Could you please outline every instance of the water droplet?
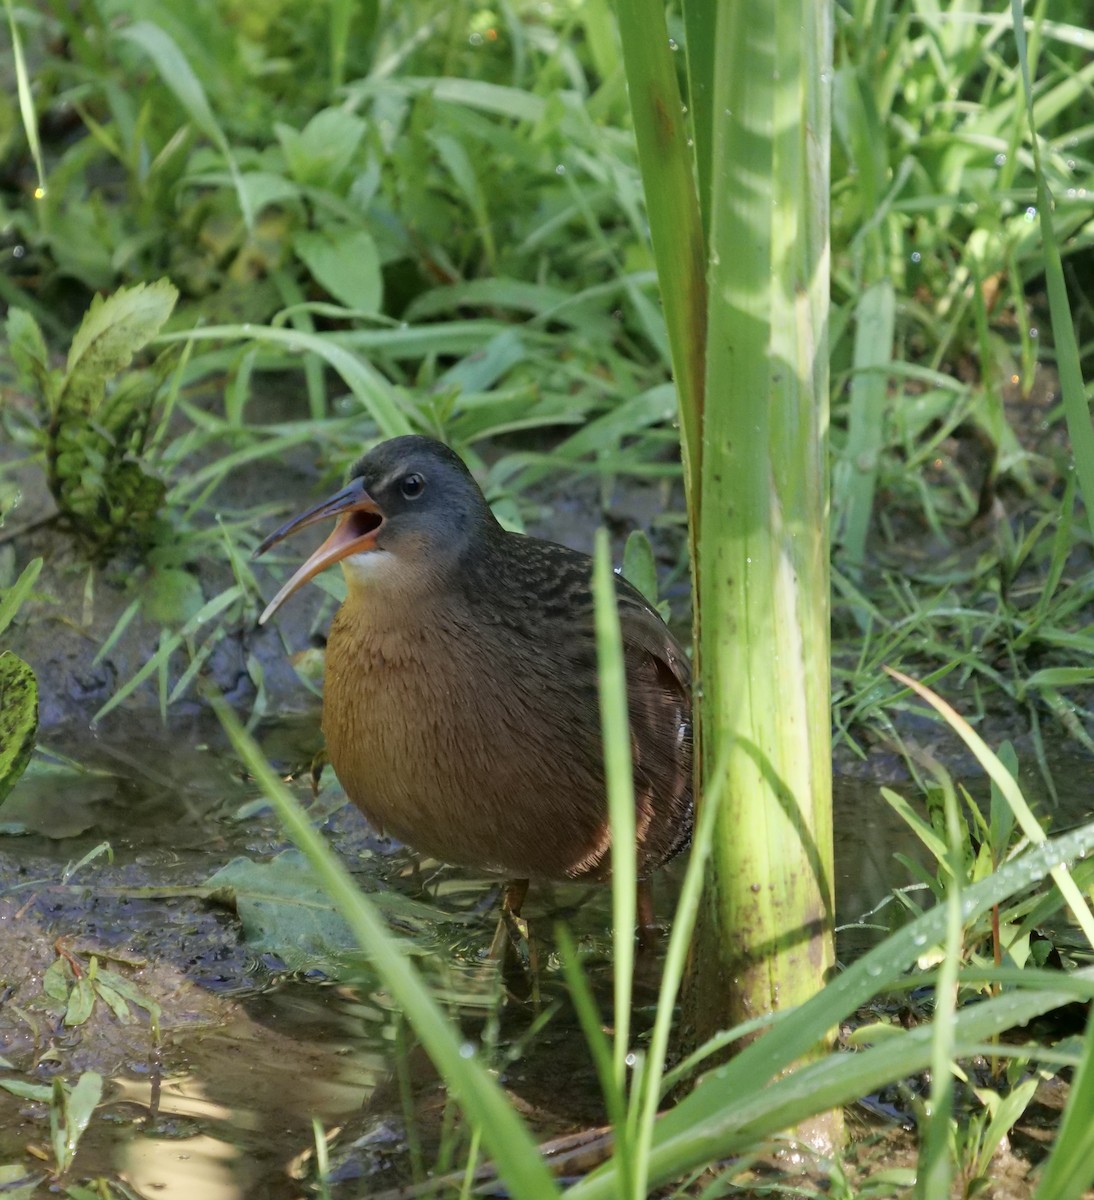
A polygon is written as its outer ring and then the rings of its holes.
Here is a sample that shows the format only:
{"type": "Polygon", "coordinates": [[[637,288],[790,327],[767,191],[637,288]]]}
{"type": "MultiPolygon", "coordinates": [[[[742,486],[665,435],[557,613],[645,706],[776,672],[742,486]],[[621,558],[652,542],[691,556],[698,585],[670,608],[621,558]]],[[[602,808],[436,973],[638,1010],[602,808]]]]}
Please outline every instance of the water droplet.
{"type": "Polygon", "coordinates": [[[1029,336],[1031,339],[1035,339],[1039,337],[1039,329],[1036,327],[1030,327],[1029,332],[1029,336]]]}
{"type": "Polygon", "coordinates": [[[555,170],[555,175],[561,176],[566,173],[566,169],[565,165],[560,163],[556,165],[555,170]]]}
{"type": "Polygon", "coordinates": [[[26,255],[26,247],[20,244],[13,247],[11,252],[13,258],[20,259],[26,255]]]}
{"type": "Polygon", "coordinates": [[[483,34],[476,32],[469,34],[468,42],[471,46],[481,46],[484,41],[483,34]]]}
{"type": "Polygon", "coordinates": [[[1024,217],[1027,222],[1033,222],[1037,217],[1037,208],[1034,206],[1030,206],[1025,209],[1024,217]]]}
{"type": "Polygon", "coordinates": [[[637,1062],[637,1055],[632,1051],[627,1054],[625,1058],[625,1064],[629,1067],[634,1067],[637,1062]]]}
{"type": "Polygon", "coordinates": [[[1007,155],[1002,152],[996,154],[993,161],[997,167],[1001,167],[1005,165],[1007,161],[1007,155]]]}
{"type": "Polygon", "coordinates": [[[921,262],[921,253],[917,251],[913,251],[910,256],[911,262],[917,264],[921,262]]]}
{"type": "Polygon", "coordinates": [[[475,1053],[475,1047],[473,1043],[469,1042],[464,1042],[460,1047],[460,1057],[466,1059],[471,1059],[475,1053]]]}
{"type": "Polygon", "coordinates": [[[681,113],[686,116],[688,113],[688,106],[685,104],[681,104],[681,113]]]}
{"type": "Polygon", "coordinates": [[[669,46],[670,50],[674,52],[678,51],[679,47],[678,43],[674,39],[670,37],[669,42],[669,46]]]}

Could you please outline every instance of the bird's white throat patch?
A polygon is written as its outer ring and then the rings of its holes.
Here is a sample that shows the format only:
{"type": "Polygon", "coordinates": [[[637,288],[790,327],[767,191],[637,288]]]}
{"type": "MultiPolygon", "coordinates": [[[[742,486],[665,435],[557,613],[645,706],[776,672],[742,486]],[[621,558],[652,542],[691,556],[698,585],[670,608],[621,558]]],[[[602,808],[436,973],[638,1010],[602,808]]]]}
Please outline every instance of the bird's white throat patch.
{"type": "Polygon", "coordinates": [[[374,550],[348,556],[341,560],[340,564],[348,587],[367,585],[390,577],[392,570],[396,565],[395,556],[389,552],[381,550],[374,550]]]}

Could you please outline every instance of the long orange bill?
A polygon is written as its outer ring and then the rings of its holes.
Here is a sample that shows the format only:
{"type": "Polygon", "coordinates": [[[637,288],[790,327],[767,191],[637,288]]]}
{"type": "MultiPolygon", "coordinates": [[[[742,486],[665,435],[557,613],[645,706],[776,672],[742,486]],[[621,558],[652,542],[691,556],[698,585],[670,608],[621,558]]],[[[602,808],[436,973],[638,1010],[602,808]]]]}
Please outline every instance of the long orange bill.
{"type": "Polygon", "coordinates": [[[259,619],[259,625],[264,624],[291,594],[327,567],[351,555],[376,550],[376,538],[383,521],[383,515],[364,487],[361,479],[355,479],[342,490],[286,523],[263,541],[255,551],[253,557],[257,558],[273,546],[299,530],[333,516],[338,519],[334,531],[301,566],[270,601],[259,619]]]}

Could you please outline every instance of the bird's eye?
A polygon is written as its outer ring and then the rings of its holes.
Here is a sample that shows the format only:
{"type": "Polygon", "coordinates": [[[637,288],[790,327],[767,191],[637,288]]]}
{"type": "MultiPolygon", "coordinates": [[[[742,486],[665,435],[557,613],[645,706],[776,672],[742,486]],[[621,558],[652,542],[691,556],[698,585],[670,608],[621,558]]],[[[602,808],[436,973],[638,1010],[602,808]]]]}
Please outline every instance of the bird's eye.
{"type": "Polygon", "coordinates": [[[404,477],[401,483],[401,491],[403,496],[408,499],[415,499],[419,497],[424,490],[425,480],[421,474],[417,473],[411,473],[404,477]]]}

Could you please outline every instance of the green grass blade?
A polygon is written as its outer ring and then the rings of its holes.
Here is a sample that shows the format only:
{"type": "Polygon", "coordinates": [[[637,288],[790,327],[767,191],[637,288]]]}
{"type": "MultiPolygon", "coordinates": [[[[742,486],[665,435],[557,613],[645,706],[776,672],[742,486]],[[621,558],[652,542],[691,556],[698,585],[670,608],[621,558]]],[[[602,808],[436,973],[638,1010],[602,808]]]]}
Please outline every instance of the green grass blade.
{"type": "MultiPolygon", "coordinates": [[[[818,1112],[843,1101],[833,1098],[835,1088],[849,1096],[865,1094],[886,1081],[884,1070],[893,1069],[889,1082],[909,1073],[904,1049],[883,1068],[881,1058],[872,1060],[868,1073],[852,1081],[815,1074],[816,1069],[841,1056],[829,1056],[780,1080],[779,1076],[833,1028],[880,992],[897,985],[925,946],[943,941],[949,918],[944,905],[923,914],[869,952],[798,1008],[776,1014],[766,1034],[743,1049],[731,1062],[710,1072],[683,1101],[657,1121],[649,1166],[651,1187],[728,1153],[738,1144],[735,1122],[752,1120],[748,1114],[767,1105],[766,1093],[777,1084],[781,1088],[798,1079],[793,1110],[780,1106],[781,1130],[804,1118],[811,1103],[818,1112]],[[833,1091],[814,1089],[818,1077],[833,1091]]],[[[971,923],[1014,894],[1038,884],[1062,863],[1074,861],[1094,850],[1094,822],[1035,847],[962,893],[961,921],[971,923]]],[[[992,1009],[988,1023],[959,1025],[959,1038],[979,1039],[1024,1018],[1028,1010],[1046,1011],[1042,1001],[1012,994],[998,999],[1015,1001],[1013,1009],[992,1009]]],[[[608,1200],[615,1197],[613,1172],[609,1167],[572,1187],[571,1200],[608,1200]]],[[[1044,1003],[1048,1008],[1074,998],[1075,976],[1061,980],[1055,998],[1044,1003]]],[[[924,1067],[930,1060],[930,1026],[916,1032],[924,1041],[913,1054],[924,1067]]],[[[973,1007],[958,1019],[962,1022],[986,1010],[988,1002],[973,1007]]],[[[778,1094],[779,1106],[792,1094],[788,1089],[778,1094]]]]}
{"type": "Polygon", "coordinates": [[[472,1123],[482,1131],[482,1137],[512,1195],[523,1200],[542,1200],[560,1194],[529,1132],[487,1070],[476,1059],[463,1057],[461,1041],[443,1010],[435,1002],[397,939],[391,935],[370,901],[358,889],[351,876],[310,823],[301,807],[272,769],[259,748],[224,701],[216,698],[212,703],[235,748],[280,817],[291,839],[308,858],[332,902],[336,905],[387,988],[403,1010],[429,1055],[461,1102],[472,1123]]]}
{"type": "Polygon", "coordinates": [[[638,1105],[636,1136],[634,1151],[638,1174],[635,1185],[636,1195],[645,1195],[647,1190],[646,1166],[652,1144],[659,1103],[664,1093],[664,1070],[676,1001],[684,976],[691,939],[697,917],[718,814],[727,776],[728,748],[724,748],[719,762],[714,771],[704,804],[699,808],[687,866],[673,919],[663,967],[655,1020],[634,1102],[638,1105]]]}
{"type": "Polygon", "coordinates": [[[248,191],[243,184],[231,145],[208,102],[203,86],[175,41],[165,30],[149,21],[139,21],[122,30],[120,36],[142,49],[152,60],[165,85],[169,88],[195,125],[213,142],[224,157],[234,184],[241,212],[248,230],[253,227],[254,217],[248,191]]]}
{"type": "Polygon", "coordinates": [[[707,249],[694,175],[694,167],[663,7],[659,0],[617,0],[620,32],[651,235],[680,404],[681,437],[690,507],[698,504],[705,377],[705,348],[707,324],[707,249]]]}
{"type": "Polygon", "coordinates": [[[35,199],[42,200],[46,195],[46,179],[35,107],[20,32],[11,0],[4,0],[11,38],[16,80],[16,87],[22,124],[35,167],[38,183],[35,199]]]}
{"type": "MultiPolygon", "coordinates": [[[[1030,809],[1013,776],[964,719],[943,699],[917,681],[894,669],[886,667],[887,673],[912,690],[935,709],[962,739],[1009,804],[1025,836],[1036,846],[1045,843],[1046,835],[1030,809]]],[[[1061,865],[1053,868],[1052,877],[1090,945],[1094,949],[1094,916],[1066,867],[1061,865]]]]}
{"type": "Polygon", "coordinates": [[[616,603],[616,589],[608,532],[601,528],[596,535],[593,583],[602,734],[612,838],[612,873],[615,1031],[614,1064],[615,1083],[621,1095],[625,1090],[629,1041],[636,916],[637,859],[631,850],[636,844],[633,775],[621,628],[616,603]]]}
{"type": "Polygon", "coordinates": [[[1055,204],[1044,172],[1034,107],[1033,90],[1021,0],[1010,0],[1018,55],[1027,104],[1029,128],[1037,187],[1039,226],[1041,231],[1044,267],[1064,410],[1076,470],[1084,500],[1088,522],[1094,522],[1094,432],[1083,380],[1080,358],[1063,271],[1061,254],[1053,223],[1055,204]]]}
{"type": "Polygon", "coordinates": [[[385,437],[393,437],[413,431],[394,388],[378,371],[336,342],[321,335],[272,327],[245,325],[226,325],[190,330],[183,333],[161,335],[156,341],[163,343],[180,340],[250,341],[277,345],[295,353],[310,352],[323,360],[339,374],[375,422],[385,437]]]}
{"type": "Polygon", "coordinates": [[[27,564],[14,584],[7,588],[0,590],[0,633],[4,632],[18,611],[22,603],[30,593],[43,565],[43,559],[39,557],[32,560],[27,564]]]}
{"type": "Polygon", "coordinates": [[[915,1192],[916,1200],[949,1200],[952,1177],[950,1126],[953,1112],[953,1078],[951,1066],[956,1054],[957,978],[963,952],[963,928],[961,912],[961,886],[963,855],[960,816],[952,783],[944,774],[941,779],[947,833],[946,858],[949,868],[944,905],[946,924],[943,959],[935,987],[935,1009],[931,1027],[931,1085],[926,1128],[922,1140],[915,1192]]]}
{"type": "Polygon", "coordinates": [[[896,298],[891,281],[885,280],[874,284],[863,293],[856,310],[856,330],[847,443],[842,461],[837,465],[832,493],[844,501],[843,512],[837,515],[842,525],[842,541],[851,570],[865,562],[865,549],[882,446],[888,377],[884,370],[891,361],[895,322],[896,298]]]}
{"type": "Polygon", "coordinates": [[[1033,1200],[1076,1200],[1085,1194],[1094,1182],[1094,1047],[1094,1014],[1088,1020],[1081,1061],[1073,1079],[1063,1117],[1047,1162],[1043,1166],[1040,1180],[1033,1200]]]}
{"type": "MultiPolygon", "coordinates": [[[[211,599],[175,634],[163,629],[159,647],[144,665],[102,705],[92,718],[93,725],[102,719],[126,699],[153,674],[164,671],[171,656],[195,630],[205,623],[212,620],[237,600],[245,598],[245,592],[237,585],[233,585],[211,599]]],[[[161,688],[161,700],[166,704],[166,693],[161,688]]]]}

